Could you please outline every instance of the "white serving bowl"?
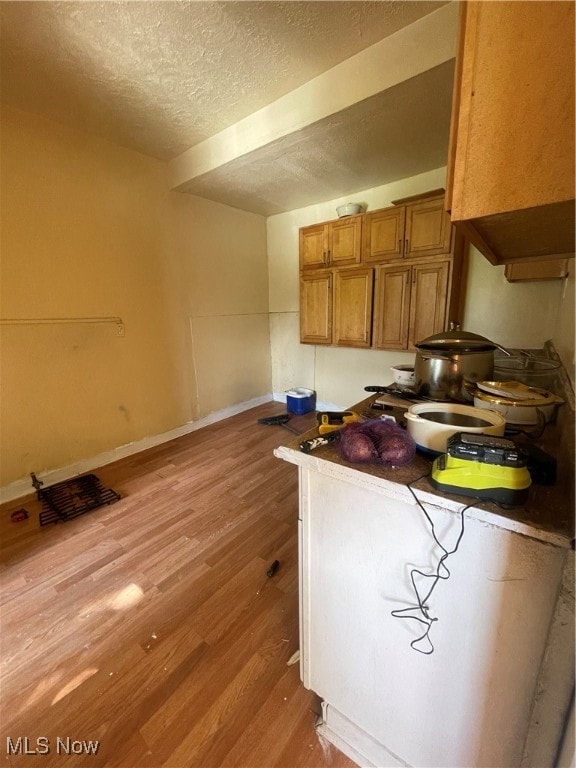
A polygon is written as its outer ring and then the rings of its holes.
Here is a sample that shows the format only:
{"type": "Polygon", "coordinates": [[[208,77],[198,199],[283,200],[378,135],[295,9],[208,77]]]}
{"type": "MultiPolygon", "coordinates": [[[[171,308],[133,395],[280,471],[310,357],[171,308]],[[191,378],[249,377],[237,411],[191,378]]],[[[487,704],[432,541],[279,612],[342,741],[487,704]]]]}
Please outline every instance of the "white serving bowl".
{"type": "Polygon", "coordinates": [[[362,209],[362,205],[357,203],[348,203],[341,206],[337,207],[336,211],[339,218],[355,215],[361,213],[362,209]]]}
{"type": "Polygon", "coordinates": [[[413,405],[406,411],[407,429],[419,448],[427,452],[435,454],[445,453],[447,449],[447,440],[454,434],[460,432],[503,436],[506,424],[506,420],[503,415],[493,410],[484,410],[472,406],[448,403],[437,403],[432,402],[413,405]]]}
{"type": "Polygon", "coordinates": [[[414,365],[399,365],[391,366],[391,368],[394,383],[401,387],[412,387],[415,383],[414,365]]]}

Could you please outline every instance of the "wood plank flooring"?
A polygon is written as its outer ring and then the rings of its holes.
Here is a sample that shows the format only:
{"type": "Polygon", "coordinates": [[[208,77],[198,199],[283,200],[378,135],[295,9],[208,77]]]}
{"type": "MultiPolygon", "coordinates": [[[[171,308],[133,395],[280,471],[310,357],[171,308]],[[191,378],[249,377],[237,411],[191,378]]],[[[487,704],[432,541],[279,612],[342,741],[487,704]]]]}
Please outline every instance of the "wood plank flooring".
{"type": "Polygon", "coordinates": [[[96,471],[103,484],[121,493],[122,500],[64,523],[39,528],[39,504],[33,495],[0,508],[1,766],[92,766],[96,768],[224,768],[296,768],[352,768],[353,763],[316,734],[314,727],[320,703],[300,683],[298,664],[286,665],[298,647],[297,523],[297,469],[273,457],[272,449],[292,437],[283,427],[257,425],[257,418],[285,411],[283,404],[269,403],[96,471]],[[31,519],[13,524],[9,513],[24,506],[31,519]],[[280,570],[270,579],[265,573],[273,560],[280,560],[280,570]],[[89,742],[100,742],[94,755],[89,742]]]}

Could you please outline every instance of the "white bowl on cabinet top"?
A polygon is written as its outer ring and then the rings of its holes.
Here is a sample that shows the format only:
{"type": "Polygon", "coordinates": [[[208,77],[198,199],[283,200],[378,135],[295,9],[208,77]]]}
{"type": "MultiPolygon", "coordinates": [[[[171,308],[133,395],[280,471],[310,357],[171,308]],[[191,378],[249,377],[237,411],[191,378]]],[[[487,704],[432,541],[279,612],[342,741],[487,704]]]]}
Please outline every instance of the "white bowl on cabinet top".
{"type": "Polygon", "coordinates": [[[336,211],[339,218],[356,215],[362,212],[362,205],[357,203],[348,203],[337,207],[336,211]]]}

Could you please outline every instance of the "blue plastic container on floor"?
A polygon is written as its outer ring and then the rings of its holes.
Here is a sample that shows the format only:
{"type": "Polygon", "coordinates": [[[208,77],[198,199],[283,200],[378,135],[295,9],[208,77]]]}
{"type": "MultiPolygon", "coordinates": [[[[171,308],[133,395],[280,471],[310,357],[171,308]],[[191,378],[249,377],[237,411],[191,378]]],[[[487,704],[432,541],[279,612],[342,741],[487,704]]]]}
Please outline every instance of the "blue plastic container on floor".
{"type": "Polygon", "coordinates": [[[314,390],[303,388],[296,388],[286,392],[287,404],[287,411],[290,413],[301,415],[315,410],[316,404],[316,394],[314,390]]]}

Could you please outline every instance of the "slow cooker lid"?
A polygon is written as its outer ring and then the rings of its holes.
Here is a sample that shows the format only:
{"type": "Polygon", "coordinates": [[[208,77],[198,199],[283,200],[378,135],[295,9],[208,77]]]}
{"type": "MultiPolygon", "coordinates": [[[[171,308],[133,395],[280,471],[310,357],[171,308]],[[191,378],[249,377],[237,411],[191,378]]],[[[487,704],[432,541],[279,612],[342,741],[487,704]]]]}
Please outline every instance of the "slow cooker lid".
{"type": "Polygon", "coordinates": [[[450,349],[461,351],[476,351],[476,352],[493,350],[500,347],[496,344],[480,335],[459,330],[453,330],[440,333],[430,336],[416,344],[416,348],[430,350],[439,349],[443,350],[450,349]]]}

